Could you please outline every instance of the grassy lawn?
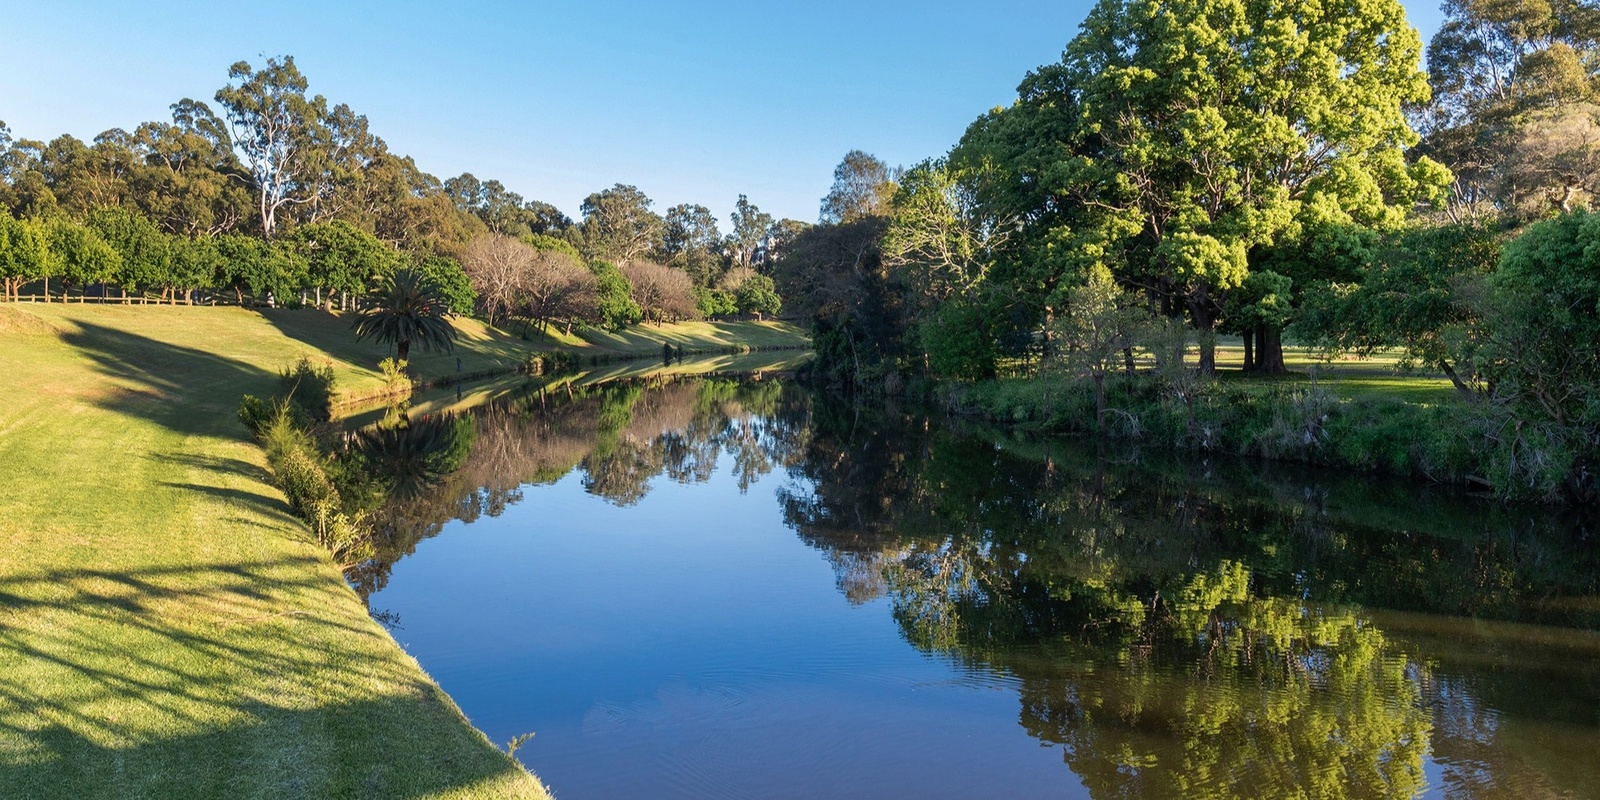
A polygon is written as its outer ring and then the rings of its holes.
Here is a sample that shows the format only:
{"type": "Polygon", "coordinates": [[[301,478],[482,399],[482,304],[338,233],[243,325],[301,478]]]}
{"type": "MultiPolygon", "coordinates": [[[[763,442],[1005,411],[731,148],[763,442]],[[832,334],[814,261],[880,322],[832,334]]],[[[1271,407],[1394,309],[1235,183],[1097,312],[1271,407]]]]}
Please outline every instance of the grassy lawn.
{"type": "MultiPolygon", "coordinates": [[[[233,416],[241,394],[273,392],[277,370],[303,353],[332,355],[347,390],[377,385],[371,367],[382,350],[349,343],[343,321],[313,312],[262,314],[237,309],[14,305],[0,308],[0,623],[0,795],[8,797],[386,797],[545,797],[539,782],[489,743],[366,611],[266,478],[262,456],[233,416]]],[[[473,365],[518,355],[512,340],[478,328],[460,355],[473,365]]],[[[443,371],[444,359],[433,357],[422,369],[443,371]]]]}
{"type": "MultiPolygon", "coordinates": [[[[1286,344],[1284,348],[1285,365],[1291,374],[1273,377],[1244,376],[1236,372],[1243,366],[1243,347],[1239,337],[1219,337],[1216,356],[1221,376],[1226,379],[1255,382],[1284,381],[1304,382],[1314,378],[1336,395],[1348,399],[1363,397],[1388,397],[1415,403],[1440,403],[1456,399],[1459,395],[1450,380],[1443,376],[1425,372],[1403,373],[1398,371],[1399,353],[1381,352],[1367,358],[1347,356],[1329,360],[1322,360],[1308,348],[1286,344]]],[[[1190,347],[1190,364],[1198,359],[1198,348],[1190,347]]]]}

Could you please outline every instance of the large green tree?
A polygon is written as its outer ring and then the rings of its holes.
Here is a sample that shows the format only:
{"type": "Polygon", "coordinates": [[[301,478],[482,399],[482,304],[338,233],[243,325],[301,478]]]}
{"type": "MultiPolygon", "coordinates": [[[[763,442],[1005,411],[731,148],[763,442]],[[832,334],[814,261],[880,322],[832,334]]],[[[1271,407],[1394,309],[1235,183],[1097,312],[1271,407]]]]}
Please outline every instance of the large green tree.
{"type": "Polygon", "coordinates": [[[129,293],[139,292],[152,286],[172,286],[173,247],[170,237],[165,234],[146,216],[125,208],[100,208],[88,216],[88,226],[116,251],[118,256],[118,270],[108,278],[121,288],[125,299],[129,293]]]}
{"type": "Polygon", "coordinates": [[[335,291],[341,296],[341,306],[347,305],[347,299],[358,295],[372,282],[395,270],[399,265],[399,256],[374,236],[342,220],[316,222],[298,228],[292,236],[307,261],[310,282],[317,304],[332,304],[335,291]]]}
{"type": "Polygon", "coordinates": [[[576,244],[587,260],[610,260],[620,265],[639,259],[661,248],[664,226],[662,218],[649,209],[654,203],[635,186],[619,184],[590,195],[583,201],[581,208],[583,219],[576,229],[576,244]]]}
{"type": "Polygon", "coordinates": [[[1417,140],[1404,115],[1405,106],[1427,99],[1428,87],[1418,63],[1421,43],[1396,0],[1244,2],[1240,0],[1101,0],[1058,65],[1044,68],[1023,83],[1020,126],[1005,125],[1005,109],[980,122],[972,136],[991,141],[967,162],[993,169],[984,159],[1008,155],[1018,163],[997,166],[1002,177],[1039,175],[1043,185],[1000,195],[1014,203],[1032,193],[1033,205],[1012,209],[1049,230],[1032,232],[1033,250],[1020,257],[1046,267],[1018,270],[1035,291],[1066,291],[1060,275],[1104,263],[1127,285],[1142,288],[1168,315],[1186,314],[1201,335],[1203,371],[1215,368],[1212,340],[1228,292],[1241,285],[1250,272],[1253,253],[1294,235],[1308,208],[1331,204],[1362,225],[1394,225],[1417,201],[1433,197],[1448,174],[1432,162],[1407,163],[1404,151],[1417,140]]]}
{"type": "Polygon", "coordinates": [[[106,283],[125,273],[124,257],[117,247],[103,239],[95,227],[80,224],[64,218],[56,218],[45,224],[44,229],[48,243],[49,257],[44,268],[45,290],[48,299],[48,276],[59,275],[63,285],[62,298],[64,303],[67,299],[67,289],[74,285],[85,287],[93,283],[106,283]]]}
{"type": "Polygon", "coordinates": [[[1425,135],[1423,150],[1449,166],[1455,175],[1451,206],[1459,219],[1475,207],[1505,210],[1527,218],[1547,213],[1549,205],[1527,201],[1553,194],[1558,203],[1570,184],[1556,164],[1566,156],[1563,146],[1550,147],[1551,139],[1562,140],[1581,119],[1570,114],[1570,105],[1600,101],[1600,9],[1583,0],[1534,0],[1527,3],[1501,0],[1447,0],[1441,5],[1446,17],[1429,44],[1427,54],[1433,97],[1419,115],[1425,135]]]}
{"type": "Polygon", "coordinates": [[[48,242],[41,225],[33,221],[17,218],[0,208],[0,282],[4,282],[5,300],[15,300],[22,285],[43,278],[47,279],[47,265],[49,261],[48,242]]]}

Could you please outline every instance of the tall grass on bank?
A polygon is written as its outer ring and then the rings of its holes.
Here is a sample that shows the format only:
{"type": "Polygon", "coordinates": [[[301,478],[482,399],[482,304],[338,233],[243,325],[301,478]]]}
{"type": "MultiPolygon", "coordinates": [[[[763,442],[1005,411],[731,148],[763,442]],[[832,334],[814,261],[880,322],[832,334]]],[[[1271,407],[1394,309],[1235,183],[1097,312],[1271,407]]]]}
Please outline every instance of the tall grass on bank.
{"type": "Polygon", "coordinates": [[[1519,420],[1505,407],[1488,401],[1421,404],[1374,394],[1343,398],[1319,381],[1205,381],[1194,378],[1177,384],[1157,374],[1118,375],[1107,383],[1107,412],[1097,420],[1094,388],[1086,381],[1060,377],[995,380],[947,388],[942,397],[951,412],[1051,431],[1096,434],[1147,441],[1178,450],[1223,453],[1419,477],[1432,481],[1492,488],[1496,495],[1510,500],[1595,500],[1589,457],[1579,439],[1553,425],[1519,420]]]}
{"type": "Polygon", "coordinates": [[[333,477],[349,474],[334,468],[319,441],[319,428],[330,420],[335,380],[331,365],[319,365],[304,357],[281,373],[282,395],[264,400],[248,394],[242,398],[238,416],[264,450],[273,483],[283,492],[291,508],[310,526],[320,543],[341,567],[348,567],[372,555],[371,534],[364,509],[353,508],[333,477]]]}

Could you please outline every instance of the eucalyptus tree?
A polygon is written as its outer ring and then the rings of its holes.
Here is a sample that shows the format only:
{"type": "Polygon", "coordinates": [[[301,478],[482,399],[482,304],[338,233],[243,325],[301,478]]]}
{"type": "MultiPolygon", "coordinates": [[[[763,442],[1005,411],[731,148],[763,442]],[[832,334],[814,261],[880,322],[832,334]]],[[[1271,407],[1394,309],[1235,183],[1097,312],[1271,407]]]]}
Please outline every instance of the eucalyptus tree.
{"type": "Polygon", "coordinates": [[[861,150],[850,150],[834,170],[834,181],[829,192],[821,202],[820,221],[825,224],[840,224],[854,222],[864,218],[884,215],[895,190],[898,172],[876,157],[861,150]]]}
{"type": "Polygon", "coordinates": [[[803,233],[811,227],[810,223],[788,218],[784,218],[772,223],[767,233],[766,254],[766,261],[769,267],[778,260],[782,258],[792,243],[803,233]]]}
{"type": "Polygon", "coordinates": [[[313,150],[317,141],[332,137],[326,126],[327,102],[321,95],[307,97],[308,82],[295,64],[293,56],[267,59],[265,66],[259,70],[242,60],[229,68],[230,83],[216,93],[215,99],[224,110],[231,130],[233,146],[238,150],[254,191],[261,233],[270,240],[278,231],[280,214],[286,209],[316,201],[318,176],[312,172],[319,166],[313,150]]]}
{"type": "Polygon", "coordinates": [[[226,125],[205,103],[186,98],[172,106],[172,122],[146,122],[133,131],[134,148],[146,164],[132,187],[134,203],[169,233],[191,236],[214,235],[232,230],[249,216],[250,194],[240,179],[244,174],[233,149],[226,125]]]}
{"type": "Polygon", "coordinates": [[[698,286],[706,286],[715,282],[723,269],[722,238],[715,215],[706,206],[695,204],[682,204],[669,208],[664,219],[662,247],[662,255],[667,264],[686,271],[698,286]]]}
{"type": "Polygon", "coordinates": [[[774,221],[772,215],[760,211],[745,195],[740,194],[730,217],[733,228],[726,241],[733,266],[751,268],[757,265],[774,221]]]}
{"type": "Polygon", "coordinates": [[[576,228],[576,244],[588,260],[608,260],[620,265],[639,259],[661,248],[664,234],[664,220],[649,209],[653,203],[639,188],[629,185],[617,184],[612,187],[589,195],[581,204],[582,220],[576,228]]]}
{"type": "Polygon", "coordinates": [[[491,232],[515,237],[532,234],[547,235],[558,233],[572,226],[572,221],[552,204],[536,200],[525,200],[522,195],[509,190],[498,180],[481,181],[470,172],[447,179],[442,184],[443,192],[457,208],[480,219],[491,232]]]}
{"type": "Polygon", "coordinates": [[[1528,176],[1508,182],[1508,169],[1529,163],[1531,154],[1514,152],[1515,143],[1529,134],[1525,126],[1547,126],[1552,111],[1568,104],[1600,102],[1596,79],[1600,73],[1600,10],[1586,0],[1540,0],[1536,2],[1498,2],[1494,0],[1446,0],[1441,7],[1446,16],[1429,44],[1427,54],[1433,97],[1418,115],[1426,137],[1422,149],[1449,166],[1455,175],[1451,207],[1458,221],[1473,207],[1507,207],[1508,190],[1529,188],[1528,176]]]}

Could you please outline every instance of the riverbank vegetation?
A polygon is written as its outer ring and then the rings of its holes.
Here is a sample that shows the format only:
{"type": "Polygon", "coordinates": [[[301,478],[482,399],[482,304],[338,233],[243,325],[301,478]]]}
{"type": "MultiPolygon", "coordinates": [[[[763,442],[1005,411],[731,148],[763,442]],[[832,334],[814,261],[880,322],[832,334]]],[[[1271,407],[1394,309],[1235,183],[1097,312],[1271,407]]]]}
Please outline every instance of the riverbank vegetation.
{"type": "Polygon", "coordinates": [[[1596,501],[1600,444],[1600,248],[1600,217],[1586,210],[1597,189],[1600,18],[1584,4],[1447,4],[1445,22],[1426,50],[1395,0],[1330,7],[1290,0],[1253,4],[1101,0],[1057,61],[1026,75],[1014,103],[980,116],[947,154],[900,170],[859,153],[841,163],[820,224],[801,233],[772,267],[780,292],[812,323],[820,381],[889,394],[927,388],[958,411],[1066,429],[1142,437],[1180,447],[1292,458],[1488,486],[1505,498],[1596,501]],[[1447,382],[1451,398],[1424,391],[1350,393],[1288,370],[1286,340],[1324,358],[1383,356],[1429,387],[1447,382]],[[1224,335],[1239,343],[1239,370],[1220,370],[1216,347],[1224,335]]]}

